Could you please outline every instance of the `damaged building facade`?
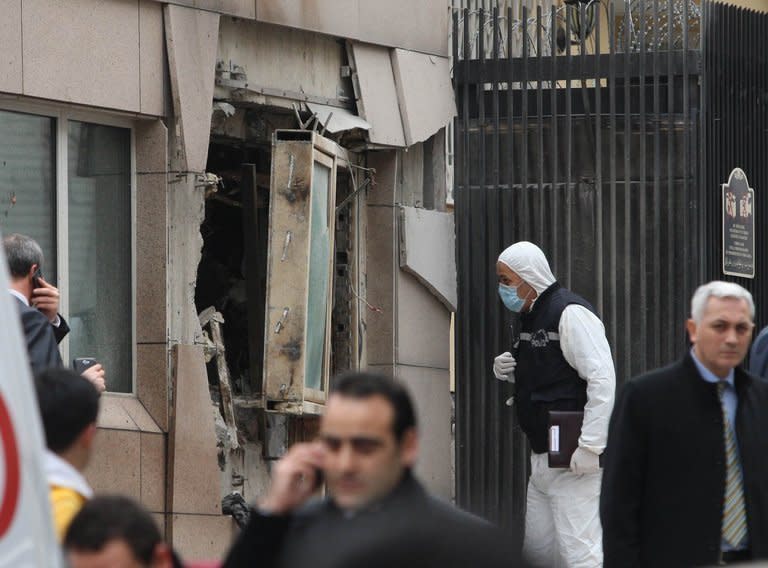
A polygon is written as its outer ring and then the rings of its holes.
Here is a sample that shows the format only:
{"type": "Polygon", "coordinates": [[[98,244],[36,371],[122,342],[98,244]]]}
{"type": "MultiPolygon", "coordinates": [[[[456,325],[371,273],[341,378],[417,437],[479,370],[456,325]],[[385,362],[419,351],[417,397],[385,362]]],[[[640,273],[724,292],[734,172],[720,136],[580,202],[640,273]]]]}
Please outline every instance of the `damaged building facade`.
{"type": "Polygon", "coordinates": [[[291,442],[312,437],[327,394],[329,375],[348,369],[371,369],[399,375],[413,391],[421,419],[422,457],[417,472],[436,493],[451,498],[450,316],[456,305],[453,217],[446,202],[451,152],[445,129],[455,113],[448,69],[448,0],[331,1],[267,0],[13,0],[4,3],[0,57],[0,230],[33,235],[46,253],[45,275],[62,290],[62,312],[73,330],[60,347],[65,360],[88,355],[104,362],[108,375],[95,457],[86,474],[97,491],[132,495],[150,509],[180,553],[189,558],[218,557],[230,542],[239,498],[254,501],[269,483],[269,465],[291,442]]]}

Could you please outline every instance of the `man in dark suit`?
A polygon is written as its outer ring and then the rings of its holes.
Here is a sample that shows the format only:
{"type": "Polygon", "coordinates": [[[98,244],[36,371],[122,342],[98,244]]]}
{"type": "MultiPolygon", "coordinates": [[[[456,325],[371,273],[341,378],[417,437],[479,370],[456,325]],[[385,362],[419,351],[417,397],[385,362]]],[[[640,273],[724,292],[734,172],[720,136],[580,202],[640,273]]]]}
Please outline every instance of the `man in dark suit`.
{"type": "MultiPolygon", "coordinates": [[[[45,280],[42,274],[43,256],[42,249],[34,239],[20,234],[11,234],[2,238],[11,278],[9,293],[16,299],[27,347],[31,370],[34,376],[46,368],[64,366],[57,345],[69,333],[69,328],[63,317],[58,313],[60,296],[59,290],[45,280]]],[[[83,374],[101,393],[104,389],[104,369],[98,364],[86,370],[83,374]]]]}
{"type": "Polygon", "coordinates": [[[406,389],[392,378],[366,373],[351,373],[337,378],[332,388],[321,423],[318,443],[296,443],[274,467],[271,486],[226,558],[225,568],[258,566],[288,568],[310,566],[321,568],[396,566],[403,568],[415,566],[467,567],[518,566],[507,551],[511,547],[509,541],[502,540],[490,524],[431,497],[411,473],[418,451],[415,413],[406,389]],[[309,501],[318,488],[322,478],[326,483],[327,499],[309,501]]]}
{"type": "Polygon", "coordinates": [[[737,284],[717,281],[698,287],[691,301],[691,316],[686,325],[693,348],[681,361],[628,381],[620,393],[610,422],[601,497],[601,516],[605,567],[677,567],[724,564],[768,557],[768,383],[738,367],[747,353],[753,332],[754,304],[750,293],[737,284]]]}

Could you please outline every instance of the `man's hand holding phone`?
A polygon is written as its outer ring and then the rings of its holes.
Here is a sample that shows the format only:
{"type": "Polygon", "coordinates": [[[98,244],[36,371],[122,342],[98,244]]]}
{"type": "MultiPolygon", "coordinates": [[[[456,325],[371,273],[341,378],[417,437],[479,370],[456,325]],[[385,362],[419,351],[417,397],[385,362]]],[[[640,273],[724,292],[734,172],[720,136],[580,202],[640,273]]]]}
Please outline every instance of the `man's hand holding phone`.
{"type": "Polygon", "coordinates": [[[58,288],[47,282],[38,270],[34,279],[35,287],[32,292],[31,304],[44,314],[52,324],[58,317],[60,298],[60,294],[58,288]]]}
{"type": "Polygon", "coordinates": [[[92,358],[77,358],[73,360],[73,367],[75,371],[80,374],[91,382],[97,390],[100,393],[104,392],[106,387],[105,380],[105,372],[103,366],[94,359],[92,358]]]}
{"type": "Polygon", "coordinates": [[[318,489],[322,481],[321,473],[323,464],[324,450],[320,444],[315,443],[301,443],[293,445],[284,456],[274,466],[271,484],[267,496],[260,505],[259,509],[272,514],[287,514],[304,504],[318,489]]]}

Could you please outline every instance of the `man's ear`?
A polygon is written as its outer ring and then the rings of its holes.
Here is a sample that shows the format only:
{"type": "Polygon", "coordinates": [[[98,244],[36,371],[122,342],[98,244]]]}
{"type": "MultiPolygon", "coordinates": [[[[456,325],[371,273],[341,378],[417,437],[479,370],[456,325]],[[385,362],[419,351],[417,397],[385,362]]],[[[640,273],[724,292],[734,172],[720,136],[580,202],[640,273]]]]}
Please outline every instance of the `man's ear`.
{"type": "Polygon", "coordinates": [[[171,549],[165,542],[156,543],[153,553],[152,552],[151,568],[173,568],[173,561],[171,549]]]}
{"type": "Polygon", "coordinates": [[[691,343],[694,344],[696,343],[696,337],[697,325],[693,319],[689,318],[686,322],[686,329],[688,333],[691,343]]]}
{"type": "Polygon", "coordinates": [[[403,435],[401,443],[401,458],[404,466],[408,467],[412,467],[415,465],[418,455],[418,436],[415,428],[409,428],[403,435]]]}
{"type": "Polygon", "coordinates": [[[89,450],[93,447],[94,439],[96,434],[97,428],[96,423],[91,423],[82,431],[78,438],[81,445],[82,446],[89,450]]]}

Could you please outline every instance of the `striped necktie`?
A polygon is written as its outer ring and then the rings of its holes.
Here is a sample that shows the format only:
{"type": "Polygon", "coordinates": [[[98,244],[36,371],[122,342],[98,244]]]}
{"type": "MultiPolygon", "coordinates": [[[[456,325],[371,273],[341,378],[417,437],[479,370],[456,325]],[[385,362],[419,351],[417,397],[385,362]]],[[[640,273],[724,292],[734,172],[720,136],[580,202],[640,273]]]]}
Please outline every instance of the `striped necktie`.
{"type": "Polygon", "coordinates": [[[726,479],[724,505],[721,531],[723,540],[734,548],[741,548],[747,536],[747,523],[743,489],[742,474],[740,465],[736,440],[733,428],[728,419],[723,402],[723,393],[726,386],[725,381],[720,381],[717,386],[723,413],[726,465],[726,479]]]}

